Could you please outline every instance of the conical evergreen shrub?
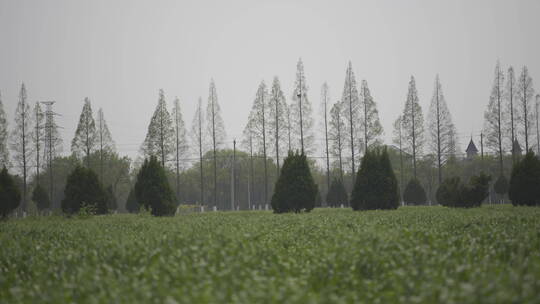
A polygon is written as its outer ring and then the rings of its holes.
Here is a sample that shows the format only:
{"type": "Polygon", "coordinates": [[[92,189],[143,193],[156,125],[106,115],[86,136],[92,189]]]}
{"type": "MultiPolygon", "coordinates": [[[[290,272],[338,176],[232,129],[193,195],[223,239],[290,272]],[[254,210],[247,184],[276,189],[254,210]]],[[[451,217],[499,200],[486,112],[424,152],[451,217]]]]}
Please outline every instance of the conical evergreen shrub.
{"type": "Polygon", "coordinates": [[[175,211],[175,196],[168,183],[165,170],[158,161],[155,156],[151,156],[149,160],[145,160],[137,176],[137,181],[134,188],[137,202],[146,208],[151,208],[152,215],[159,216],[174,215],[175,211]]]}
{"type": "Polygon", "coordinates": [[[338,178],[336,178],[332,180],[326,199],[328,206],[333,207],[338,207],[342,204],[347,206],[348,200],[348,196],[344,185],[342,180],[338,178]]]}
{"type": "Polygon", "coordinates": [[[61,207],[64,213],[69,214],[77,213],[83,205],[94,206],[96,214],[104,214],[108,211],[106,203],[106,194],[98,179],[97,175],[91,170],[81,166],[77,166],[68,176],[64,192],[64,198],[61,203],[61,207]]]}
{"type": "Polygon", "coordinates": [[[395,209],[399,207],[400,198],[399,191],[399,183],[391,164],[390,158],[388,153],[386,147],[382,151],[380,158],[380,167],[382,172],[383,182],[383,186],[380,188],[384,191],[381,197],[381,209],[395,209]]]}
{"type": "Polygon", "coordinates": [[[51,207],[49,196],[45,189],[40,185],[38,184],[34,189],[32,195],[32,199],[35,203],[39,211],[42,211],[47,209],[51,207]]]}
{"type": "Polygon", "coordinates": [[[306,156],[303,154],[289,152],[288,156],[284,161],[271,201],[271,205],[275,213],[296,212],[296,213],[304,211],[308,212],[314,209],[316,197],[318,190],[310,171],[306,156]]]}
{"type": "Polygon", "coordinates": [[[540,160],[536,157],[532,151],[529,151],[513,168],[511,175],[509,190],[509,198],[514,206],[522,205],[531,206],[540,205],[540,160]]]}
{"type": "Polygon", "coordinates": [[[424,205],[427,203],[427,199],[425,191],[418,179],[412,178],[406,186],[403,193],[403,198],[406,205],[424,205]]]}
{"type": "Polygon", "coordinates": [[[382,150],[375,149],[373,150],[368,150],[364,156],[359,170],[357,174],[355,185],[352,192],[350,205],[354,210],[394,209],[398,208],[399,202],[398,183],[391,166],[389,158],[386,149],[382,150]]]}
{"type": "Polygon", "coordinates": [[[14,210],[19,206],[21,199],[21,195],[19,190],[15,183],[14,178],[10,175],[4,166],[0,173],[0,214],[2,218],[6,217],[14,210]]]}

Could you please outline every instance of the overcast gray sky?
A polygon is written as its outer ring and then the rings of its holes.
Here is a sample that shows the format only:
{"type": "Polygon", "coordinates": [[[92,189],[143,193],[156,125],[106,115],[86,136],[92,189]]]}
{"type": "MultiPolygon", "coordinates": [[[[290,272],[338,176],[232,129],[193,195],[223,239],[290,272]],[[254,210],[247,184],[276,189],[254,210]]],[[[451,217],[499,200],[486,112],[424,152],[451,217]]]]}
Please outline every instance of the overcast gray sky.
{"type": "Polygon", "coordinates": [[[534,80],[540,81],[540,1],[454,1],[380,1],[154,1],[0,0],[0,89],[11,127],[21,81],[26,83],[30,100],[57,100],[56,111],[62,114],[58,122],[63,126],[64,152],[68,151],[85,97],[90,97],[95,111],[102,106],[120,153],[136,156],[162,87],[170,105],[175,95],[181,99],[185,123],[190,126],[197,97],[207,100],[209,80],[214,77],[229,141],[240,136],[259,82],[263,79],[269,84],[275,75],[279,76],[286,96],[290,100],[298,57],[303,58],[311,102],[317,119],[321,84],[328,81],[333,101],[341,97],[347,62],[351,59],[358,81],[365,78],[378,105],[387,143],[392,133],[391,124],[403,109],[410,74],[416,77],[421,105],[426,113],[431,97],[435,75],[439,73],[448,104],[464,145],[471,133],[480,131],[493,77],[495,63],[498,58],[505,69],[512,64],[518,71],[526,63],[534,80]]]}

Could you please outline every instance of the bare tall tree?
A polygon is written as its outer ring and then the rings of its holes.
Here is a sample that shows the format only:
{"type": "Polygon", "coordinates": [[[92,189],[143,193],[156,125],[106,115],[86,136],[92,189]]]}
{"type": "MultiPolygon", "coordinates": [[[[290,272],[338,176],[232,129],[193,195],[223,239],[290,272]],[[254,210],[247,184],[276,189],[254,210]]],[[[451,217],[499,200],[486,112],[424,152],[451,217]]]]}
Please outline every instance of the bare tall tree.
{"type": "Polygon", "coordinates": [[[313,125],[313,121],[311,104],[308,98],[307,93],[308,88],[306,82],[303,63],[301,59],[298,60],[297,67],[296,78],[294,86],[294,90],[292,98],[293,102],[291,113],[292,118],[291,121],[293,125],[292,129],[292,133],[297,141],[299,142],[301,152],[307,154],[311,153],[314,145],[313,125]]]}
{"type": "Polygon", "coordinates": [[[516,139],[515,128],[516,112],[517,114],[516,103],[516,99],[518,98],[517,93],[517,87],[515,75],[513,67],[509,67],[507,74],[507,79],[506,88],[504,92],[504,96],[507,102],[508,111],[507,111],[510,116],[509,126],[510,132],[510,136],[511,150],[513,162],[517,161],[516,160],[516,154],[514,150],[514,143],[516,139]]]}
{"type": "Polygon", "coordinates": [[[264,200],[263,204],[268,204],[268,183],[267,160],[267,136],[269,131],[267,127],[268,113],[268,91],[263,80],[258,87],[249,118],[249,125],[252,131],[254,141],[256,149],[263,154],[264,168],[264,200]]]}
{"type": "Polygon", "coordinates": [[[174,152],[174,130],[172,118],[168,110],[163,90],[160,88],[158,103],[149,124],[146,136],[141,148],[142,154],[146,157],[155,156],[159,158],[162,166],[166,167],[167,161],[171,159],[174,152]]]}
{"type": "Polygon", "coordinates": [[[215,85],[213,78],[210,83],[208,100],[207,109],[206,115],[208,124],[208,132],[210,135],[212,142],[213,155],[214,163],[214,174],[213,178],[214,182],[213,195],[214,206],[217,206],[217,156],[216,152],[219,147],[223,145],[226,138],[225,130],[220,108],[218,101],[217,93],[215,85]]]}
{"type": "Polygon", "coordinates": [[[321,103],[320,108],[321,110],[325,142],[326,167],[327,190],[330,189],[330,162],[329,149],[328,126],[328,104],[330,100],[328,83],[327,85],[326,81],[322,86],[321,91],[321,103]]]}
{"type": "Polygon", "coordinates": [[[500,67],[499,61],[497,63],[495,69],[494,81],[487,110],[484,114],[484,133],[486,142],[486,146],[499,155],[499,163],[500,175],[503,175],[503,123],[505,120],[505,113],[503,109],[503,103],[504,91],[503,87],[504,79],[504,75],[500,67]]]}
{"type": "Polygon", "coordinates": [[[351,164],[352,184],[354,185],[356,172],[355,163],[355,159],[357,158],[359,149],[359,142],[355,139],[359,139],[360,125],[362,125],[361,108],[357,86],[357,85],[351,62],[349,62],[347,67],[344,87],[341,102],[345,105],[341,107],[343,113],[342,115],[348,125],[344,132],[346,132],[347,144],[351,154],[351,164]]]}
{"type": "Polygon", "coordinates": [[[100,108],[97,114],[97,124],[96,133],[100,165],[99,163],[100,173],[100,179],[103,183],[104,178],[103,174],[104,166],[104,157],[106,153],[111,153],[116,150],[114,140],[113,142],[112,136],[104,116],[103,110],[100,108]]]}
{"type": "Polygon", "coordinates": [[[344,147],[344,143],[343,136],[345,135],[344,131],[346,127],[342,114],[343,111],[342,108],[344,104],[338,100],[332,107],[330,111],[329,132],[329,141],[331,142],[330,151],[332,157],[337,159],[337,164],[339,169],[340,179],[343,182],[343,167],[342,154],[344,147]]]}
{"type": "Polygon", "coordinates": [[[404,147],[408,152],[412,154],[413,162],[413,170],[414,178],[417,178],[417,156],[422,153],[424,142],[424,121],[421,107],[419,103],[414,77],[411,75],[407,97],[401,121],[402,121],[402,128],[404,137],[404,147]]]}
{"type": "Polygon", "coordinates": [[[43,157],[42,153],[45,127],[45,116],[43,111],[39,102],[36,102],[33,113],[35,121],[34,132],[32,133],[32,137],[34,148],[35,155],[36,175],[36,184],[40,186],[40,178],[41,158],[43,157]]]}
{"type": "Polygon", "coordinates": [[[371,94],[366,80],[362,80],[360,92],[360,108],[362,112],[362,120],[363,124],[362,127],[364,135],[364,154],[372,144],[378,145],[382,142],[380,137],[383,133],[383,129],[380,123],[377,107],[375,102],[371,94]]]}
{"type": "Polygon", "coordinates": [[[73,139],[71,145],[71,150],[74,155],[81,159],[85,159],[87,168],[90,168],[90,157],[91,153],[95,150],[96,146],[97,138],[97,133],[90,100],[86,96],[84,103],[82,111],[80,115],[79,122],[73,139]]]}
{"type": "Polygon", "coordinates": [[[525,143],[525,151],[528,152],[529,150],[529,139],[531,134],[530,132],[532,127],[533,121],[534,90],[531,76],[529,75],[528,70],[526,66],[524,66],[520,75],[518,83],[518,99],[519,103],[518,110],[521,127],[520,133],[525,143]]]}
{"type": "Polygon", "coordinates": [[[455,155],[456,151],[456,130],[452,120],[452,118],[444,97],[441,84],[437,74],[435,81],[433,95],[428,113],[427,122],[430,152],[437,155],[438,177],[439,184],[442,184],[442,166],[449,156],[455,155]]]}
{"type": "Polygon", "coordinates": [[[5,112],[3,106],[1,95],[0,92],[0,168],[4,167],[9,168],[11,163],[10,164],[10,159],[8,145],[8,139],[9,135],[8,130],[8,123],[5,112]]]}
{"type": "Polygon", "coordinates": [[[30,107],[27,101],[27,93],[25,85],[23,83],[20,90],[18,102],[15,115],[15,127],[12,131],[11,138],[11,147],[14,153],[13,157],[15,165],[21,170],[23,177],[22,209],[26,211],[27,193],[27,176],[32,156],[31,145],[31,137],[32,129],[31,124],[32,120],[30,107]]]}
{"type": "Polygon", "coordinates": [[[287,144],[286,146],[288,128],[287,127],[287,106],[284,95],[281,89],[279,79],[275,76],[270,93],[268,108],[269,106],[268,124],[269,134],[272,138],[273,142],[272,148],[273,148],[276,159],[277,178],[279,176],[280,166],[280,155],[285,154],[287,150],[287,144]]]}
{"type": "Polygon", "coordinates": [[[175,141],[174,149],[175,155],[176,182],[176,196],[178,200],[180,196],[180,176],[181,162],[181,158],[186,152],[188,148],[188,144],[186,138],[186,132],[185,125],[181,111],[180,102],[177,96],[174,101],[172,111],[175,141]]]}
{"type": "Polygon", "coordinates": [[[191,134],[192,142],[196,144],[197,153],[199,157],[200,189],[200,204],[204,204],[204,186],[203,163],[203,157],[205,145],[205,134],[204,130],[205,126],[204,118],[202,112],[202,100],[200,97],[197,104],[196,112],[192,121],[191,134]]]}

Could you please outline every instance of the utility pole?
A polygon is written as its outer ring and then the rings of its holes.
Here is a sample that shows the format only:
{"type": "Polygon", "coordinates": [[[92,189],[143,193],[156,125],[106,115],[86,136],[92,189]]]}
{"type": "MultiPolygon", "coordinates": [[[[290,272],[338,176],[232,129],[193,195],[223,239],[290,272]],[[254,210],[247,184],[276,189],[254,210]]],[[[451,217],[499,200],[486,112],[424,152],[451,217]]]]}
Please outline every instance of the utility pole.
{"type": "Polygon", "coordinates": [[[202,141],[202,117],[201,102],[199,98],[199,102],[198,107],[199,107],[198,112],[199,117],[198,118],[198,133],[199,153],[200,185],[200,205],[204,207],[204,187],[203,166],[203,162],[202,141]]]}
{"type": "Polygon", "coordinates": [[[302,80],[303,74],[301,74],[299,78],[299,91],[298,95],[299,101],[300,126],[301,148],[301,153],[304,154],[304,150],[303,131],[303,127],[302,108],[302,80]]]}
{"type": "Polygon", "coordinates": [[[40,162],[41,154],[40,156],[41,147],[41,143],[42,139],[40,135],[41,135],[41,129],[43,129],[43,127],[40,123],[43,113],[40,107],[39,106],[39,102],[37,102],[36,107],[35,115],[36,115],[35,119],[36,119],[35,134],[35,138],[36,160],[36,182],[39,187],[40,183],[40,162]]]}
{"type": "Polygon", "coordinates": [[[250,183],[251,183],[250,176],[252,175],[248,174],[247,175],[247,192],[248,208],[250,210],[252,209],[251,202],[251,190],[250,183]]]}
{"type": "Polygon", "coordinates": [[[268,183],[267,166],[266,141],[265,116],[265,111],[266,95],[264,90],[262,90],[261,95],[262,101],[261,99],[262,111],[262,127],[263,147],[264,169],[264,204],[268,204],[268,183]]]}
{"type": "Polygon", "coordinates": [[[483,171],[484,168],[484,157],[483,140],[483,133],[480,133],[480,139],[481,155],[481,165],[483,171]]]}
{"type": "Polygon", "coordinates": [[[212,129],[213,147],[214,175],[214,183],[213,196],[214,206],[217,207],[217,164],[216,147],[216,143],[215,122],[215,114],[214,93],[214,89],[211,90],[212,114],[212,129]]]}
{"type": "Polygon", "coordinates": [[[47,158],[47,164],[49,172],[49,196],[52,205],[54,202],[54,182],[53,177],[54,177],[52,164],[53,160],[55,146],[58,139],[54,133],[54,129],[59,127],[54,123],[54,116],[59,114],[54,112],[52,108],[55,101],[41,101],[42,104],[46,105],[46,110],[45,114],[46,118],[45,127],[45,139],[47,151],[47,155],[44,156],[47,158]]]}
{"type": "Polygon", "coordinates": [[[399,140],[400,160],[400,197],[402,205],[404,206],[403,193],[404,189],[403,184],[404,179],[403,164],[403,159],[402,140],[402,121],[400,117],[399,126],[399,130],[398,128],[399,134],[399,140]]]}
{"type": "Polygon", "coordinates": [[[536,156],[539,157],[540,157],[540,131],[538,125],[538,115],[540,112],[538,111],[538,107],[540,107],[540,94],[537,94],[536,97],[536,151],[537,149],[536,156]]]}
{"type": "Polygon", "coordinates": [[[252,203],[252,197],[251,192],[254,191],[254,176],[253,155],[253,141],[252,134],[250,131],[249,138],[250,159],[250,173],[247,175],[249,176],[248,181],[249,179],[248,188],[248,205],[251,209],[252,203]]]}
{"type": "Polygon", "coordinates": [[[324,120],[325,136],[326,162],[327,192],[329,191],[330,185],[330,170],[329,153],[328,134],[327,113],[327,105],[328,97],[327,90],[325,90],[324,103],[324,120]]]}
{"type": "Polygon", "coordinates": [[[235,195],[236,175],[235,169],[236,165],[236,139],[233,139],[233,154],[232,169],[232,173],[231,191],[231,208],[234,212],[235,208],[235,195]]]}

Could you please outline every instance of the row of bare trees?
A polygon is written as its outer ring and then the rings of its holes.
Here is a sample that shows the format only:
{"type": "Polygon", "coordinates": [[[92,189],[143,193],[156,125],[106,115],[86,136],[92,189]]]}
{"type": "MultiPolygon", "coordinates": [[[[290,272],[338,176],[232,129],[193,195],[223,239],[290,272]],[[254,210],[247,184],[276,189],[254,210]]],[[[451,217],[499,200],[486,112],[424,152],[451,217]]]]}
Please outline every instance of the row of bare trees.
{"type": "MultiPolygon", "coordinates": [[[[205,109],[199,97],[188,137],[179,98],[175,98],[169,111],[163,90],[159,91],[157,106],[150,120],[145,139],[140,149],[141,157],[157,156],[163,166],[175,171],[177,196],[181,191],[181,173],[185,168],[187,154],[195,153],[198,157],[201,193],[200,201],[217,203],[217,151],[226,146],[226,134],[215,82],[211,80],[205,109]],[[203,169],[203,157],[210,150],[213,158],[212,198],[204,198],[205,173],[203,169]]],[[[289,151],[299,150],[311,156],[316,150],[314,121],[303,62],[298,60],[296,78],[289,104],[278,77],[274,77],[270,88],[263,80],[256,89],[252,106],[243,134],[242,146],[250,155],[249,181],[254,182],[253,157],[264,158],[264,204],[270,199],[268,161],[274,162],[278,176],[281,161],[289,151]]],[[[382,144],[383,129],[380,122],[376,104],[365,79],[358,83],[350,61],[346,68],[343,90],[339,99],[333,101],[328,83],[323,84],[320,92],[321,126],[318,134],[322,134],[326,182],[328,188],[332,177],[342,180],[345,173],[350,174],[353,184],[356,170],[364,153],[372,147],[382,144]]],[[[402,114],[394,121],[393,140],[400,153],[400,171],[403,175],[403,159],[411,159],[413,176],[417,173],[417,159],[427,153],[435,156],[439,183],[442,181],[444,164],[459,151],[457,132],[445,98],[438,74],[435,81],[426,124],[419,101],[415,79],[411,76],[402,114]]],[[[502,173],[502,156],[506,150],[515,154],[516,143],[521,142],[527,150],[533,147],[536,127],[536,144],[538,148],[538,96],[535,104],[532,80],[525,66],[517,79],[511,66],[505,75],[497,62],[493,87],[485,117],[484,135],[487,148],[498,154],[502,173]]],[[[13,131],[9,134],[0,96],[0,165],[10,166],[12,158],[22,176],[25,200],[27,179],[30,168],[36,167],[39,184],[40,161],[48,161],[55,156],[61,145],[53,115],[47,115],[38,102],[31,112],[24,83],[20,90],[13,131]],[[9,137],[12,155],[7,145],[9,137]]],[[[94,118],[90,100],[86,97],[71,146],[72,153],[90,168],[90,155],[97,152],[100,157],[99,176],[103,177],[103,154],[117,150],[101,109],[94,118]]]]}
{"type": "Polygon", "coordinates": [[[517,81],[513,67],[509,67],[506,73],[506,78],[504,72],[499,62],[497,62],[494,75],[494,79],[489,101],[488,107],[484,115],[484,130],[486,146],[491,150],[498,154],[501,174],[503,170],[503,155],[507,150],[512,154],[514,162],[519,149],[524,144],[525,151],[529,151],[535,144],[539,150],[538,119],[538,105],[540,98],[537,94],[535,101],[532,79],[526,66],[523,67],[517,81]],[[536,137],[536,143],[532,142],[534,137],[536,137]]]}

